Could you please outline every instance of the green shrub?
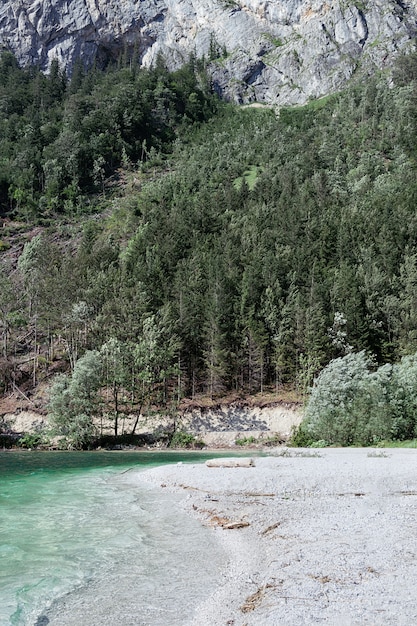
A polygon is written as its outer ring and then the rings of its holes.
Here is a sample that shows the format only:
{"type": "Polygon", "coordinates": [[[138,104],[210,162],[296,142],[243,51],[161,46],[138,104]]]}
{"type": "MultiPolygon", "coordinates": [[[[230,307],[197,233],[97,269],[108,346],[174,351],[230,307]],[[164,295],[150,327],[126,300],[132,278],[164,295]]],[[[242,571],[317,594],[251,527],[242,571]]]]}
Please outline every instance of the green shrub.
{"type": "Polygon", "coordinates": [[[308,430],[307,425],[305,421],[297,426],[293,426],[289,443],[290,446],[299,447],[310,447],[313,442],[312,436],[308,430]]]}
{"type": "Polygon", "coordinates": [[[169,445],[173,448],[202,448],[205,444],[201,440],[197,440],[193,435],[184,431],[177,430],[173,435],[169,445]]]}
{"type": "Polygon", "coordinates": [[[413,439],[417,434],[417,354],[402,357],[401,362],[393,367],[393,382],[390,400],[393,415],[392,419],[391,438],[398,440],[413,439]]]}
{"type": "Polygon", "coordinates": [[[259,441],[263,446],[270,447],[275,447],[280,445],[284,443],[285,439],[280,434],[276,433],[273,434],[265,439],[262,437],[259,441]]]}
{"type": "Polygon", "coordinates": [[[332,361],[319,375],[312,390],[305,412],[305,419],[303,427],[311,442],[322,440],[334,445],[350,445],[355,442],[356,434],[357,411],[361,404],[358,397],[363,397],[363,388],[369,375],[369,369],[372,363],[369,357],[363,351],[355,354],[350,354],[332,361]]]}
{"type": "Polygon", "coordinates": [[[30,449],[36,448],[45,443],[45,439],[42,435],[38,434],[26,434],[18,440],[17,443],[18,446],[23,448],[30,449]]]}
{"type": "Polygon", "coordinates": [[[63,435],[69,449],[80,449],[89,445],[96,435],[96,429],[92,418],[98,411],[99,400],[98,391],[100,383],[101,355],[96,351],[87,351],[75,364],[71,377],[63,374],[56,376],[51,386],[49,396],[49,419],[55,435],[63,435]]]}
{"type": "Polygon", "coordinates": [[[256,438],[253,436],[249,436],[251,437],[246,437],[240,438],[235,440],[235,444],[239,446],[251,445],[254,444],[258,442],[256,438]]]}
{"type": "Polygon", "coordinates": [[[417,433],[417,355],[403,357],[400,363],[394,365],[386,364],[376,369],[371,358],[363,351],[359,353],[352,353],[332,361],[320,374],[315,383],[306,407],[304,420],[298,429],[294,431],[291,441],[292,445],[302,446],[326,443],[330,445],[376,445],[386,440],[399,440],[412,439],[417,433]]]}

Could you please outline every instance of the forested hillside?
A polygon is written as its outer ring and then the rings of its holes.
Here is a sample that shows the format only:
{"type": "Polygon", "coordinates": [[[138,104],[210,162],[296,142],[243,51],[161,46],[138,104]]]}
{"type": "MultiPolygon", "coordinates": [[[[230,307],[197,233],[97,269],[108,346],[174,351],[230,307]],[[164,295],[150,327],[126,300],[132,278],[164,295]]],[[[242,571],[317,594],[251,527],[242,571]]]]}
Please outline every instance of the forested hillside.
{"type": "Polygon", "coordinates": [[[215,396],[232,389],[248,393],[289,383],[304,391],[316,373],[333,358],[364,349],[372,353],[380,364],[417,351],[417,240],[416,129],[417,56],[401,58],[393,78],[381,74],[342,93],[293,109],[238,108],[218,102],[210,93],[201,64],[192,63],[172,75],[162,65],[152,70],[124,67],[83,75],[80,68],[68,83],[57,66],[48,78],[36,71],[20,70],[8,53],[0,62],[1,149],[0,196],[2,214],[0,316],[2,339],[1,384],[3,392],[49,377],[54,370],[69,370],[55,382],[51,400],[56,420],[82,417],[87,426],[90,414],[103,409],[103,389],[114,412],[135,411],[152,402],[173,406],[182,397],[204,393],[215,396]]]}

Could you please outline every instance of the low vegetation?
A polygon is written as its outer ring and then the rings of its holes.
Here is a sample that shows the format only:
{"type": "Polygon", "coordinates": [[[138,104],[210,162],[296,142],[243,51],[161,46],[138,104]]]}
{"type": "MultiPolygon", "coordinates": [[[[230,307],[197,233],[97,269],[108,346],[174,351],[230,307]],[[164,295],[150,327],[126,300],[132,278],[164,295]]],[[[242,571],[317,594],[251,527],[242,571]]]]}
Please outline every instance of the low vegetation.
{"type": "Polygon", "coordinates": [[[197,438],[192,434],[181,430],[177,430],[173,435],[170,441],[169,446],[172,448],[201,449],[205,446],[204,442],[197,438]]]}

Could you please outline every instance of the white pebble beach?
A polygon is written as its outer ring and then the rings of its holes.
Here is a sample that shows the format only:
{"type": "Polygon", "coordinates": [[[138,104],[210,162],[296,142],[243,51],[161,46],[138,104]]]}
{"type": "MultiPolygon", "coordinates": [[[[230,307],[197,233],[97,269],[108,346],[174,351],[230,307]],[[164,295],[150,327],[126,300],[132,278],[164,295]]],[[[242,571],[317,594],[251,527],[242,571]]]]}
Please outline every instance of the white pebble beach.
{"type": "Polygon", "coordinates": [[[183,494],[182,508],[209,527],[225,553],[224,563],[219,572],[218,587],[195,609],[194,618],[186,626],[262,626],[314,624],[408,626],[417,622],[417,449],[308,449],[283,448],[274,450],[269,457],[253,457],[254,464],[243,467],[209,467],[205,464],[183,464],[163,466],[139,473],[136,480],[153,484],[158,489],[167,489],[183,494]]]}

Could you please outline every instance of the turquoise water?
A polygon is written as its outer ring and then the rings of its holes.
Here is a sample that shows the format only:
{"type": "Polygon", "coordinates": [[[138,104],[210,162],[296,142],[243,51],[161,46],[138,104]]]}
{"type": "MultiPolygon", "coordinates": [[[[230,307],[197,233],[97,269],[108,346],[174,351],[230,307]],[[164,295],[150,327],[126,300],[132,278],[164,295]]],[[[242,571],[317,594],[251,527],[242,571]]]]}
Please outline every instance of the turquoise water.
{"type": "Polygon", "coordinates": [[[0,461],[0,624],[7,626],[59,624],[63,626],[139,625],[162,626],[170,624],[184,624],[209,588],[214,585],[223,555],[219,551],[208,532],[176,507],[177,496],[137,484],[131,480],[131,471],[169,462],[205,460],[202,454],[99,452],[66,453],[58,452],[1,452],[0,461]]]}

